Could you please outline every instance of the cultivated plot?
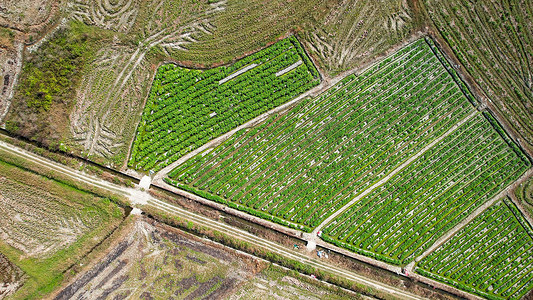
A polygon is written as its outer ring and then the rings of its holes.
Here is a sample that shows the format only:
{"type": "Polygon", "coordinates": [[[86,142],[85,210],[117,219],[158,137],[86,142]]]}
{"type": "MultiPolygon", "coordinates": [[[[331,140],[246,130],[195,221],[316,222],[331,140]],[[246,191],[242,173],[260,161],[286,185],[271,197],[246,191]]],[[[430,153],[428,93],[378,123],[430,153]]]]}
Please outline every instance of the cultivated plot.
{"type": "Polygon", "coordinates": [[[424,0],[425,4],[432,20],[461,63],[467,68],[468,72],[490,100],[490,102],[521,136],[524,143],[529,149],[533,151],[533,112],[532,108],[533,98],[533,30],[531,22],[533,15],[533,3],[529,1],[496,1],[492,0],[484,1],[446,1],[424,0]]]}
{"type": "Polygon", "coordinates": [[[180,157],[222,134],[227,132],[266,111],[282,104],[313,87],[319,83],[318,73],[295,38],[291,37],[239,61],[232,65],[203,71],[187,69],[169,64],[160,67],[153,84],[139,127],[129,165],[137,169],[157,171],[175,161],[180,157]]]}
{"type": "Polygon", "coordinates": [[[454,82],[456,77],[431,41],[420,40],[402,49],[359,76],[349,76],[322,96],[304,101],[284,115],[273,116],[265,122],[249,130],[242,130],[222,144],[197,155],[173,170],[166,182],[201,196],[281,224],[306,231],[324,229],[322,236],[325,240],[357,252],[394,264],[408,263],[452,227],[519,177],[529,167],[529,162],[509,139],[489,114],[477,112],[469,101],[470,95],[462,83],[454,82]]]}
{"type": "Polygon", "coordinates": [[[303,102],[285,115],[274,117],[252,130],[241,132],[212,151],[200,154],[175,169],[170,175],[178,186],[193,192],[212,195],[210,199],[237,204],[240,208],[291,225],[307,230],[318,225],[329,215],[343,206],[357,194],[365,190],[448,130],[455,124],[473,112],[473,108],[466,100],[426,43],[421,40],[403,49],[358,77],[350,76],[322,96],[303,102]]]}
{"type": "Polygon", "coordinates": [[[489,208],[473,220],[450,239],[418,263],[416,271],[423,275],[455,286],[461,289],[478,294],[490,299],[519,299],[533,288],[533,231],[530,226],[513,203],[506,198],[489,208]]]}
{"type": "Polygon", "coordinates": [[[483,115],[479,114],[463,123],[460,127],[422,155],[408,166],[343,212],[324,229],[324,238],[334,243],[348,248],[395,264],[408,263],[430,246],[440,237],[485,202],[489,200],[519,177],[528,167],[527,160],[521,158],[507,143],[491,125],[483,115]]]}

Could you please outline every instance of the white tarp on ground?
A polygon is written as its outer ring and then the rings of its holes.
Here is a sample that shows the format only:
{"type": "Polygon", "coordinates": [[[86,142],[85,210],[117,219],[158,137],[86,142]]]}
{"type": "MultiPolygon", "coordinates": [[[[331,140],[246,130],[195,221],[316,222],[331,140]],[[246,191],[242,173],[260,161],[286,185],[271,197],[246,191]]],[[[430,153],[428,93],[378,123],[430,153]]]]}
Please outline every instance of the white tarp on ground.
{"type": "Polygon", "coordinates": [[[225,78],[219,81],[219,84],[222,84],[244,73],[251,69],[256,67],[258,65],[255,63],[250,65],[249,65],[242,69],[236,72],[231,74],[225,78]]]}
{"type": "Polygon", "coordinates": [[[275,75],[278,77],[298,67],[299,66],[303,63],[302,60],[299,60],[299,61],[282,70],[277,72],[275,75]]]}

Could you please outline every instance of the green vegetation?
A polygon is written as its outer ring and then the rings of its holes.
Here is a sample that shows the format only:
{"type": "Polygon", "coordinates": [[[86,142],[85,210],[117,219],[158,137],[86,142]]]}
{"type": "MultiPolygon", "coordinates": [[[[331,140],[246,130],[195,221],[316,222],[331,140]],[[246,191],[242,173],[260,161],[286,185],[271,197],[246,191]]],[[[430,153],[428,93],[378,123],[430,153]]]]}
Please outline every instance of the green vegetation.
{"type": "Polygon", "coordinates": [[[533,113],[531,109],[533,102],[533,50],[533,33],[530,22],[533,17],[533,6],[530,1],[461,1],[457,0],[447,1],[425,0],[429,16],[466,70],[499,112],[522,137],[529,149],[533,151],[533,113]]]}
{"type": "Polygon", "coordinates": [[[74,22],[69,25],[69,30],[63,30],[57,33],[56,36],[44,45],[38,57],[34,57],[25,64],[20,84],[20,89],[27,106],[36,110],[42,109],[48,111],[53,101],[63,101],[73,97],[76,85],[79,81],[84,64],[94,55],[91,43],[100,38],[99,36],[100,32],[81,23],[74,22]]]}
{"type": "Polygon", "coordinates": [[[129,165],[139,169],[157,171],[175,161],[180,157],[222,134],[227,132],[268,110],[280,105],[311,88],[319,83],[318,73],[293,36],[243,59],[230,66],[201,71],[185,69],[171,64],[160,66],[145,108],[133,149],[129,165]]]}
{"type": "Polygon", "coordinates": [[[418,263],[416,271],[423,275],[452,285],[466,291],[474,293],[489,299],[521,299],[533,286],[533,230],[513,203],[509,199],[505,199],[492,206],[474,219],[450,239],[418,263]]]}
{"type": "Polygon", "coordinates": [[[339,245],[370,256],[396,264],[404,264],[408,263],[430,246],[442,235],[516,179],[529,167],[528,161],[520,158],[499,135],[482,115],[478,115],[463,124],[439,143],[379,187],[345,211],[324,230],[325,239],[339,245]]]}
{"type": "Polygon", "coordinates": [[[323,239],[343,247],[394,264],[406,264],[450,228],[521,175],[530,164],[518,149],[512,151],[512,142],[491,124],[482,114],[476,113],[462,90],[425,40],[419,40],[380,62],[358,77],[350,76],[320,97],[304,101],[284,115],[274,116],[252,129],[240,131],[222,144],[197,155],[174,169],[165,181],[203,197],[278,223],[309,232],[331,215],[424,149],[411,163],[337,217],[324,230],[323,239]],[[426,150],[427,145],[440,138],[434,146],[426,150]]]}
{"type": "Polygon", "coordinates": [[[406,47],[370,69],[359,77],[349,76],[325,94],[312,100],[306,100],[285,115],[272,117],[266,122],[248,131],[241,131],[223,144],[212,150],[197,155],[175,169],[169,175],[173,180],[168,180],[182,188],[212,200],[224,203],[283,224],[309,231],[355,196],[379,180],[470,113],[472,109],[423,39],[406,47]]]}
{"type": "Polygon", "coordinates": [[[64,184],[27,171],[4,161],[2,156],[0,163],[0,194],[2,198],[2,225],[3,239],[0,243],[0,252],[16,265],[27,275],[27,279],[22,287],[13,295],[13,299],[34,299],[41,298],[55,289],[64,279],[68,270],[83,258],[115,229],[123,218],[122,210],[108,200],[79,190],[64,184]]]}
{"type": "Polygon", "coordinates": [[[18,133],[46,144],[55,148],[59,148],[60,140],[69,135],[67,126],[68,114],[75,103],[75,90],[79,83],[85,66],[93,56],[96,44],[101,41],[111,37],[108,32],[77,22],[70,22],[67,29],[61,29],[42,45],[40,51],[29,55],[24,65],[13,102],[11,111],[7,118],[8,128],[18,133]],[[51,122],[55,126],[50,126],[51,122]]]}

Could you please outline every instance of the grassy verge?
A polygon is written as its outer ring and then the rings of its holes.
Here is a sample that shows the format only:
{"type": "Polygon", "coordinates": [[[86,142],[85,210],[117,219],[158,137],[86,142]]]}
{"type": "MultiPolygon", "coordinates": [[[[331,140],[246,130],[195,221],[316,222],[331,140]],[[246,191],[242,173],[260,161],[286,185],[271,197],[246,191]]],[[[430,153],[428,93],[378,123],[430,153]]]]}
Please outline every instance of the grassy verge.
{"type": "Polygon", "coordinates": [[[22,158],[4,150],[0,149],[0,160],[17,167],[27,172],[45,177],[53,181],[64,185],[74,189],[100,197],[106,198],[123,207],[130,206],[129,200],[124,196],[120,196],[99,188],[85,184],[81,182],[72,179],[68,176],[59,173],[51,169],[45,167],[39,166],[32,162],[24,158],[22,158]]]}

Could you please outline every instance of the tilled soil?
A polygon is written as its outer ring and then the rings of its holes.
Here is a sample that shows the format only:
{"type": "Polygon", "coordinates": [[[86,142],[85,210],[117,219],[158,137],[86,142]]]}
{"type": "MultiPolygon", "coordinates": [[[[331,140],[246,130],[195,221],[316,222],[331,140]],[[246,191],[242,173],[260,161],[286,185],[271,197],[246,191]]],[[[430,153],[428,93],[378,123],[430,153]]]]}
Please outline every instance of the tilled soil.
{"type": "Polygon", "coordinates": [[[123,299],[127,298],[146,299],[218,299],[229,295],[246,280],[254,275],[248,258],[242,258],[231,251],[218,246],[210,245],[192,237],[187,236],[179,231],[145,218],[140,218],[130,236],[126,238],[97,265],[84,274],[80,274],[77,280],[61,291],[54,299],[123,299]]]}

